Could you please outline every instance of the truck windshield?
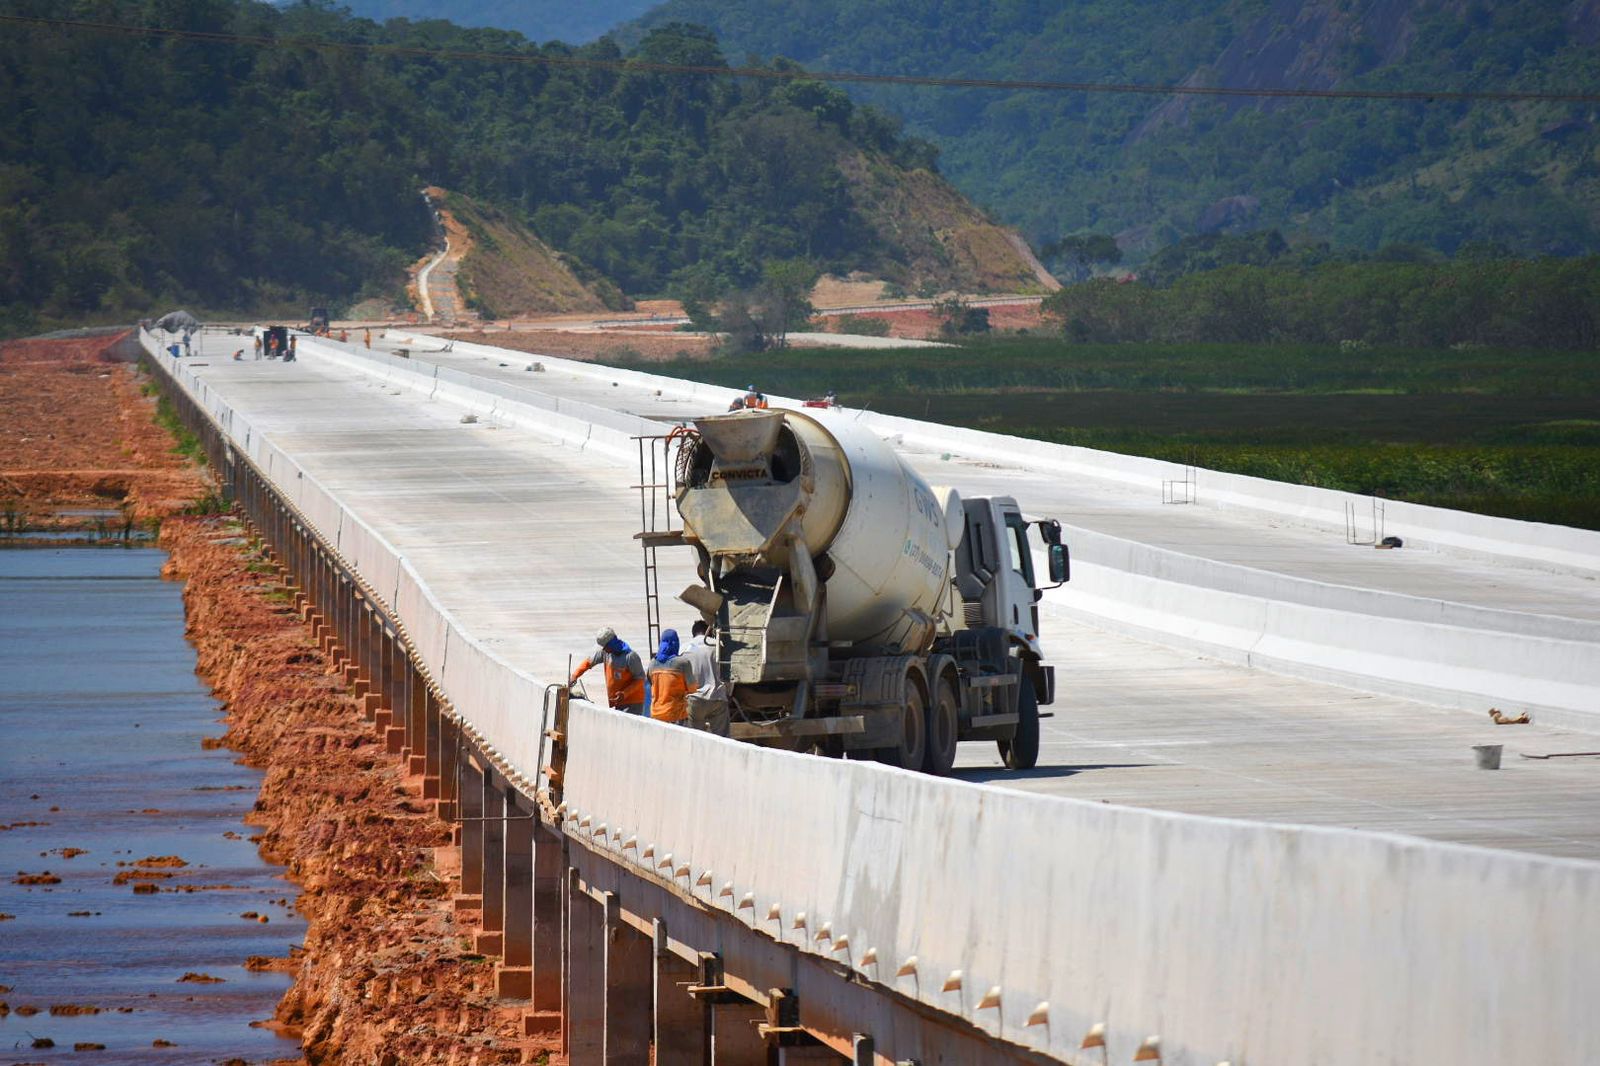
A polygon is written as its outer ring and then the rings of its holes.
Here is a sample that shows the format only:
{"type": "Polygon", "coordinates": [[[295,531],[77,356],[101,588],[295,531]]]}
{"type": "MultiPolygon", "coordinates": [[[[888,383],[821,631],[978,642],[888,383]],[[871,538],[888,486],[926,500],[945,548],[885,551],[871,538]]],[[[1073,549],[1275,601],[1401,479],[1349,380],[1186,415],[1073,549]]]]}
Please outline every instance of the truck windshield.
{"type": "Polygon", "coordinates": [[[1030,548],[1027,534],[1028,524],[1019,513],[1006,513],[1005,522],[1012,539],[1013,568],[1022,576],[1030,588],[1035,587],[1034,575],[1030,548]]]}

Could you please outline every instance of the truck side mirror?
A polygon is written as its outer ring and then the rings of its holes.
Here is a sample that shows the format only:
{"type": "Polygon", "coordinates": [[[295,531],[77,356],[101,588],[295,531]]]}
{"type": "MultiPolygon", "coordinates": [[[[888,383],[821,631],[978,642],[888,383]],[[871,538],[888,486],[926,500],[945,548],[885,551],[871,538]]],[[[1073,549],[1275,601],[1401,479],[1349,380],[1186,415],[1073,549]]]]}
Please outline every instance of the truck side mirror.
{"type": "Polygon", "coordinates": [[[1065,583],[1070,580],[1070,562],[1067,545],[1057,542],[1049,544],[1048,551],[1048,567],[1050,580],[1057,585],[1065,583]]]}

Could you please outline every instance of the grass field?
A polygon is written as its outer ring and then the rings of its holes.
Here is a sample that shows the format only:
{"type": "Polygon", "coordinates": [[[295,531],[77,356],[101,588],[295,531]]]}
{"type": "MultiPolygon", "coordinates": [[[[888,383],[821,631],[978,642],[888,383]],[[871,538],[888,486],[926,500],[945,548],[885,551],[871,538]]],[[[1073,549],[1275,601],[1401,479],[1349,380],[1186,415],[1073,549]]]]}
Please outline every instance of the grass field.
{"type": "Polygon", "coordinates": [[[1600,529],[1600,358],[1591,353],[1485,350],[1342,350],[1315,346],[1077,346],[1042,337],[995,337],[950,350],[803,350],[736,358],[641,364],[639,368],[738,388],[754,379],[765,392],[806,397],[836,388],[844,404],[964,426],[1192,463],[1202,467],[1525,519],[1600,529]]]}

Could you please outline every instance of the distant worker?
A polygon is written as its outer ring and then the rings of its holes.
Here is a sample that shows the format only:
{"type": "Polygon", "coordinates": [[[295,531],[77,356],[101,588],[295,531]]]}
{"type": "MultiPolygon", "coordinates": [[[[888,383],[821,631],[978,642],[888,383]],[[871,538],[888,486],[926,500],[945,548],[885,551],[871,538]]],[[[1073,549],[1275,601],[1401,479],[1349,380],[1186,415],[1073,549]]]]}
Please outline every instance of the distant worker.
{"type": "Polygon", "coordinates": [[[604,627],[596,635],[597,651],[580,663],[569,679],[569,687],[595,665],[604,665],[609,707],[631,714],[643,714],[645,698],[645,672],[639,656],[609,627],[604,627]]]}
{"type": "Polygon", "coordinates": [[[690,727],[724,736],[729,734],[729,714],[726,684],[721,680],[715,642],[709,634],[706,622],[697,619],[692,628],[692,640],[684,656],[689,659],[698,688],[688,695],[688,723],[690,727]]]}
{"type": "Polygon", "coordinates": [[[753,385],[747,386],[747,391],[744,397],[744,408],[749,409],[767,409],[769,405],[766,397],[753,385]]]}
{"type": "Polygon", "coordinates": [[[825,393],[824,400],[829,407],[834,407],[838,406],[838,399],[836,391],[831,388],[825,393]]]}
{"type": "Polygon", "coordinates": [[[363,342],[366,349],[370,350],[372,345],[372,337],[370,328],[365,328],[363,332],[363,342]]]}
{"type": "Polygon", "coordinates": [[[679,637],[674,629],[666,629],[662,633],[658,650],[650,665],[649,676],[652,703],[650,716],[660,722],[688,725],[688,695],[695,683],[693,668],[689,659],[679,653],[679,637]]]}
{"type": "Polygon", "coordinates": [[[288,338],[287,347],[283,357],[285,362],[297,361],[297,336],[291,334],[288,338]]]}
{"type": "Polygon", "coordinates": [[[736,396],[730,404],[728,410],[731,412],[743,410],[745,407],[745,398],[742,396],[736,396]]]}
{"type": "Polygon", "coordinates": [[[254,338],[254,360],[259,361],[262,357],[262,351],[263,347],[261,337],[257,334],[254,338]]]}
{"type": "Polygon", "coordinates": [[[277,359],[279,354],[278,348],[279,344],[278,337],[274,334],[268,336],[267,347],[267,357],[270,359],[277,359]]]}
{"type": "Polygon", "coordinates": [[[348,342],[349,335],[347,329],[341,328],[338,335],[339,342],[344,343],[348,342]]]}
{"type": "Polygon", "coordinates": [[[232,357],[233,361],[243,361],[244,349],[240,349],[236,350],[232,357]]]}

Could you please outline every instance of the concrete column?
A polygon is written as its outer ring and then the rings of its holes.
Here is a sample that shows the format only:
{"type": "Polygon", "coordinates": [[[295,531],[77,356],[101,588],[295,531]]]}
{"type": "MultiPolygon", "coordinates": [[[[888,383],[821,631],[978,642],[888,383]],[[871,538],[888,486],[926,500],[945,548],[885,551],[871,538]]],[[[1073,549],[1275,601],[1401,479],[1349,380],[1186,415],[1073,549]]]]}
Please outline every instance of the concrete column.
{"type": "Polygon", "coordinates": [[[481,954],[499,956],[503,950],[506,857],[505,853],[506,825],[504,819],[509,809],[505,788],[496,781],[493,773],[486,770],[484,774],[482,821],[483,859],[482,888],[483,904],[481,933],[476,944],[481,954]]]}
{"type": "Polygon", "coordinates": [[[461,732],[458,723],[441,721],[438,791],[440,817],[447,821],[452,821],[457,817],[459,797],[457,769],[460,765],[461,732]]]}
{"type": "Polygon", "coordinates": [[[397,652],[401,658],[401,668],[407,713],[406,731],[407,771],[410,775],[424,775],[427,767],[427,696],[426,687],[420,672],[411,661],[405,647],[397,642],[397,652]]]}
{"type": "Polygon", "coordinates": [[[765,1008],[760,1005],[742,1002],[715,1004],[712,1009],[712,1066],[767,1066],[768,1050],[757,1026],[766,1019],[765,1008]]]}
{"type": "Polygon", "coordinates": [[[422,719],[426,725],[426,746],[422,751],[422,799],[440,799],[440,784],[438,780],[438,768],[442,762],[445,749],[445,724],[443,720],[442,707],[438,706],[438,698],[419,674],[415,685],[422,694],[422,719]]]}
{"type": "Polygon", "coordinates": [[[460,754],[459,796],[460,838],[462,889],[464,895],[481,896],[483,888],[484,844],[484,773],[463,750],[460,754]]]}
{"type": "Polygon", "coordinates": [[[562,983],[562,945],[563,929],[562,890],[566,861],[563,838],[536,822],[533,829],[533,902],[532,927],[533,1007],[538,1011],[559,1011],[561,1007],[562,983]]]}
{"type": "Polygon", "coordinates": [[[621,918],[619,901],[614,893],[606,892],[603,901],[605,920],[605,979],[604,1060],[607,1066],[644,1066],[650,1062],[654,963],[651,939],[629,925],[621,918]]]}
{"type": "Polygon", "coordinates": [[[710,1005],[689,994],[688,988],[698,982],[698,968],[669,951],[666,924],[662,919],[655,919],[653,938],[653,1016],[656,1066],[703,1066],[710,1061],[710,1005]]]}
{"type": "Polygon", "coordinates": [[[505,825],[503,964],[497,972],[497,995],[504,999],[528,1000],[532,994],[534,859],[534,831],[537,821],[518,806],[507,803],[508,820],[505,825]]]}
{"type": "Polygon", "coordinates": [[[569,1066],[600,1066],[604,1063],[605,965],[605,925],[603,908],[582,890],[577,869],[568,868],[564,892],[565,933],[564,942],[566,981],[563,990],[562,1050],[569,1056],[569,1066]]]}

